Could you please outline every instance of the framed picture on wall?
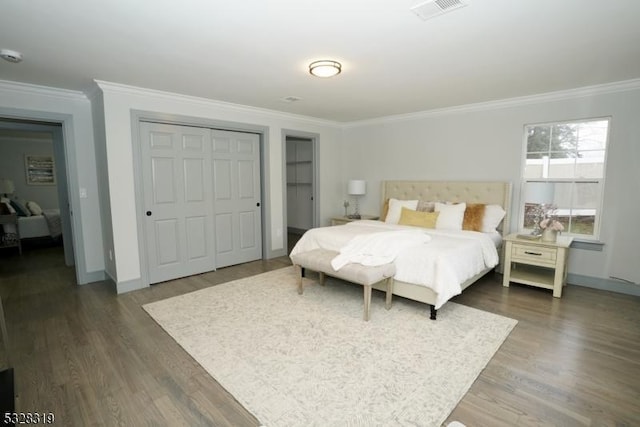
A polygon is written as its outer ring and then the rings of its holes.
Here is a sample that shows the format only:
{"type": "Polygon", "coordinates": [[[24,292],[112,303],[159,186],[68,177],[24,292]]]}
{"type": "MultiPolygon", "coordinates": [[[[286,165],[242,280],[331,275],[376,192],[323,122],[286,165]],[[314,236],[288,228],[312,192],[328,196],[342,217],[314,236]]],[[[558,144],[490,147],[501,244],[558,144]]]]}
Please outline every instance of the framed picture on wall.
{"type": "Polygon", "coordinates": [[[25,155],[25,166],[27,185],[55,185],[55,168],[53,156],[39,155],[25,155]]]}

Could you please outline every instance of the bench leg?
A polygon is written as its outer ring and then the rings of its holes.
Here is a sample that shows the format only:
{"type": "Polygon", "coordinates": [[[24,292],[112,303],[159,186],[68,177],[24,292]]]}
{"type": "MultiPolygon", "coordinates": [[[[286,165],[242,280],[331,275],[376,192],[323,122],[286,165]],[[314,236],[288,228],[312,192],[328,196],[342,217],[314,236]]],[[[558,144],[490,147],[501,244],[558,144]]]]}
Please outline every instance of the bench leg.
{"type": "Polygon", "coordinates": [[[368,321],[370,317],[370,309],[372,290],[372,286],[370,285],[365,285],[363,286],[364,290],[364,321],[368,321]]]}
{"type": "Polygon", "coordinates": [[[325,284],[325,273],[321,272],[319,272],[319,282],[321,286],[324,286],[325,284]]]}
{"type": "Polygon", "coordinates": [[[298,294],[302,294],[303,292],[303,283],[302,285],[303,280],[303,276],[304,272],[303,268],[299,265],[295,265],[296,272],[298,276],[298,294]]]}
{"type": "Polygon", "coordinates": [[[390,277],[386,279],[387,284],[386,297],[386,302],[385,307],[388,311],[391,307],[392,303],[392,297],[394,281],[393,277],[390,277]]]}

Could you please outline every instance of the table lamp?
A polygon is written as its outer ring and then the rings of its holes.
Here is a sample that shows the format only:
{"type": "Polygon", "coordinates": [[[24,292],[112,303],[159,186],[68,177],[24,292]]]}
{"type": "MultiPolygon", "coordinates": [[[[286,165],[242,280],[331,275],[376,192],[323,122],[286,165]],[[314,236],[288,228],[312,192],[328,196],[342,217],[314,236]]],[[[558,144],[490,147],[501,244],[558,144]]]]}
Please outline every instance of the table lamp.
{"type": "Polygon", "coordinates": [[[15,189],[13,181],[9,179],[1,179],[0,182],[0,193],[4,194],[5,197],[9,197],[9,195],[14,193],[15,189]]]}
{"type": "Polygon", "coordinates": [[[355,210],[354,214],[348,216],[349,218],[358,219],[362,218],[359,212],[359,207],[358,198],[366,194],[366,182],[363,180],[350,180],[348,183],[348,193],[350,196],[354,196],[355,202],[355,210]]]}

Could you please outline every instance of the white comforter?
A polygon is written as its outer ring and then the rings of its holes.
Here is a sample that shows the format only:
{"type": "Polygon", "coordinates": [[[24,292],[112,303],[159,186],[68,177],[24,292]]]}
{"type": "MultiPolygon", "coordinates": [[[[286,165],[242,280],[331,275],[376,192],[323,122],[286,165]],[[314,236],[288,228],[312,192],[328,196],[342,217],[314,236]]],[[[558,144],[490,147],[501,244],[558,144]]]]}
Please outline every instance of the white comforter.
{"type": "Polygon", "coordinates": [[[333,259],[331,263],[333,269],[337,271],[349,263],[356,263],[368,266],[379,266],[393,262],[402,251],[411,247],[424,245],[430,241],[431,237],[425,232],[420,229],[413,230],[398,230],[369,233],[359,235],[350,240],[349,243],[342,247],[338,256],[333,259]]]}
{"type": "Polygon", "coordinates": [[[389,224],[383,222],[366,220],[352,222],[345,225],[316,228],[307,231],[293,248],[291,255],[321,248],[339,252],[344,248],[357,236],[396,230],[421,230],[431,237],[421,244],[412,244],[400,249],[395,257],[396,272],[395,279],[400,281],[430,287],[437,295],[435,309],[439,308],[452,297],[461,293],[461,284],[486,268],[494,268],[499,261],[496,245],[492,239],[484,233],[469,231],[456,231],[427,229],[389,224]]]}

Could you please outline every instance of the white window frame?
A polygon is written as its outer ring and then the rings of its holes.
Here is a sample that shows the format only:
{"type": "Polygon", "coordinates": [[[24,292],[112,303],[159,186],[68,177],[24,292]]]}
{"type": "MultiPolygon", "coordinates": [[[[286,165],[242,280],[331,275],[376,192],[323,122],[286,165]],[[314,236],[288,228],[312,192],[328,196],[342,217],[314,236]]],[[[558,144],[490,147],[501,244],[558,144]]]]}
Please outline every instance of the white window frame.
{"type": "Polygon", "coordinates": [[[528,123],[523,126],[523,147],[521,159],[521,182],[519,212],[519,229],[529,233],[533,229],[529,228],[525,228],[524,222],[525,218],[525,201],[526,188],[528,183],[542,182],[549,183],[598,183],[600,187],[600,197],[594,222],[593,235],[569,233],[568,231],[562,233],[580,240],[599,242],[602,216],[603,214],[605,191],[605,182],[608,154],[611,142],[611,137],[612,117],[606,116],[604,117],[598,117],[557,121],[536,123],[528,123]],[[528,150],[528,136],[527,129],[534,126],[551,126],[555,125],[591,122],[592,121],[608,121],[602,176],[601,178],[526,178],[525,174],[528,150]]]}

